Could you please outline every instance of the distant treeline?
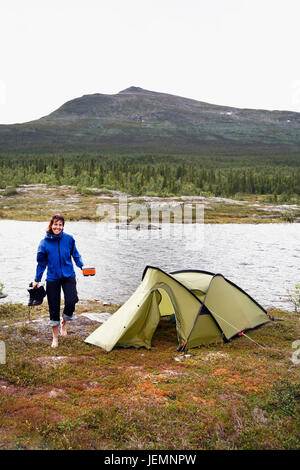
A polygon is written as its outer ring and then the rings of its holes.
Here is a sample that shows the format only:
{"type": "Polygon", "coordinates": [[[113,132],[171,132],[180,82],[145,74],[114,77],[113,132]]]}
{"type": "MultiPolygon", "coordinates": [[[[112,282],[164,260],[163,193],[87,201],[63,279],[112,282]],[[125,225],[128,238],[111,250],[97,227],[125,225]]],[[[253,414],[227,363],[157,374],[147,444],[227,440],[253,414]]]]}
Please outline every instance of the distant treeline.
{"type": "Polygon", "coordinates": [[[282,201],[287,201],[300,196],[300,168],[296,167],[264,165],[255,166],[239,165],[235,167],[214,167],[207,165],[205,161],[181,157],[174,159],[160,158],[116,157],[110,158],[73,156],[48,158],[44,157],[0,158],[0,187],[5,188],[9,186],[15,187],[19,185],[44,183],[52,185],[71,185],[83,188],[103,188],[123,191],[137,196],[146,195],[174,196],[179,195],[200,195],[233,196],[237,194],[250,194],[271,195],[276,200],[278,195],[282,201]]]}

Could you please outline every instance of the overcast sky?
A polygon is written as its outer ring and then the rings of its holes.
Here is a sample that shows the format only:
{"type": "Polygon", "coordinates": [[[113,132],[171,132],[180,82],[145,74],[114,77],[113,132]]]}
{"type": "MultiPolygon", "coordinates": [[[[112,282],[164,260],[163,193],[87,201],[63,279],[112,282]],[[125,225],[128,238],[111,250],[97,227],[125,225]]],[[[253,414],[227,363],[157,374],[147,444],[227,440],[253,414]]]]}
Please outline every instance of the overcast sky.
{"type": "Polygon", "coordinates": [[[300,30],[299,26],[300,0],[0,0],[0,124],[30,121],[48,114],[69,100],[86,94],[99,93],[114,94],[132,85],[150,90],[168,93],[216,104],[239,107],[300,111],[300,30]]]}

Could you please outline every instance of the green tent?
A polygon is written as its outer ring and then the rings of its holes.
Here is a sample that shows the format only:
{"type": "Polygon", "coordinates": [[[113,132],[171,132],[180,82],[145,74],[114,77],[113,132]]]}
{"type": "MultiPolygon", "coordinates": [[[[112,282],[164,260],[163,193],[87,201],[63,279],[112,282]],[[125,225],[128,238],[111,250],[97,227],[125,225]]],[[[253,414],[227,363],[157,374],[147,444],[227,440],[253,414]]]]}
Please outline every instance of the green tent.
{"type": "Polygon", "coordinates": [[[269,321],[266,310],[261,306],[243,290],[220,274],[215,274],[205,271],[191,270],[177,271],[169,274],[156,267],[147,266],[144,271],[141,284],[132,296],[102,325],[98,328],[84,341],[100,347],[110,352],[115,346],[130,347],[130,346],[151,348],[151,340],[162,315],[175,315],[179,350],[196,347],[200,345],[222,340],[228,341],[235,336],[242,334],[245,330],[252,329],[269,321]]]}

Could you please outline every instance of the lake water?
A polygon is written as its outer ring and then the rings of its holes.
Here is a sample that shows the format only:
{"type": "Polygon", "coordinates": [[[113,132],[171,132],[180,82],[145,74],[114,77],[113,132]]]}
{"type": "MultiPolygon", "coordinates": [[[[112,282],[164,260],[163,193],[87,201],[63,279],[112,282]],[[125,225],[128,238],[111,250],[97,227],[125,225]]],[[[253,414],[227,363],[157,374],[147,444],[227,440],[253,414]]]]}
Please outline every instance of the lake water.
{"type": "MultiPolygon", "coordinates": [[[[168,272],[183,269],[196,269],[220,273],[241,287],[266,308],[274,306],[292,308],[282,297],[286,295],[286,288],[293,288],[296,282],[300,282],[300,224],[265,224],[257,225],[241,224],[173,225],[165,224],[162,230],[127,230],[123,228],[117,231],[114,224],[83,222],[66,222],[65,231],[75,237],[77,247],[86,265],[92,265],[96,267],[97,276],[84,278],[80,270],[75,268],[80,299],[92,299],[119,304],[125,302],[138,286],[144,269],[146,265],[156,266],[168,272]]],[[[44,237],[47,223],[43,222],[28,222],[8,220],[0,220],[0,280],[4,285],[4,291],[8,296],[0,302],[28,302],[27,286],[34,278],[36,266],[36,253],[39,241],[44,237]]]]}

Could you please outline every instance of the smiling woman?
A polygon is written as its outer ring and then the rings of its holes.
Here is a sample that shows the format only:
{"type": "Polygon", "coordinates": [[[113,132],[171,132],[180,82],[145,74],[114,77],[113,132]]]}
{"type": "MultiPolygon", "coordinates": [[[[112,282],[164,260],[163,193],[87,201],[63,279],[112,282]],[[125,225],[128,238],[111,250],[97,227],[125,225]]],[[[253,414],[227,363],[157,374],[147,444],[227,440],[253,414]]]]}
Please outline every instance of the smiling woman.
{"type": "MultiPolygon", "coordinates": [[[[58,219],[58,215],[57,218],[55,217],[52,224],[52,232],[55,235],[59,235],[63,229],[64,224],[64,220],[62,219],[58,219]]],[[[48,231],[48,233],[52,233],[51,232],[48,231]]],[[[53,219],[52,217],[51,221],[53,219]]]]}
{"type": "Polygon", "coordinates": [[[73,266],[72,257],[77,265],[82,270],[83,264],[80,254],[77,250],[73,236],[64,233],[64,218],[61,214],[56,214],[51,217],[46,237],[39,244],[37,255],[37,266],[35,280],[33,284],[33,288],[38,287],[47,266],[46,290],[49,308],[50,319],[53,335],[52,347],[58,347],[58,329],[60,322],[60,306],[61,288],[63,289],[65,301],[61,324],[61,328],[60,332],[63,337],[67,335],[66,321],[72,321],[74,317],[75,305],[78,301],[75,272],[73,266]]]}

